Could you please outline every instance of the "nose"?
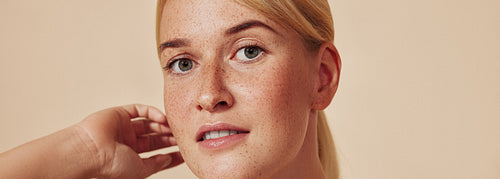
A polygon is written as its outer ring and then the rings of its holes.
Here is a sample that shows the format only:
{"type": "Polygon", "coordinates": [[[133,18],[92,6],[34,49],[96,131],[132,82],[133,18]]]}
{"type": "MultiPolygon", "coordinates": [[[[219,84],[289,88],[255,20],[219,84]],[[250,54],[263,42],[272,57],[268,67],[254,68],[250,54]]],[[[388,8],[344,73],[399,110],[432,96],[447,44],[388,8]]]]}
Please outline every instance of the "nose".
{"type": "Polygon", "coordinates": [[[226,86],[225,73],[218,65],[212,65],[208,66],[201,71],[203,71],[202,75],[199,79],[201,84],[199,86],[197,100],[197,109],[200,111],[216,112],[219,111],[226,110],[232,107],[234,102],[234,98],[226,86]]]}

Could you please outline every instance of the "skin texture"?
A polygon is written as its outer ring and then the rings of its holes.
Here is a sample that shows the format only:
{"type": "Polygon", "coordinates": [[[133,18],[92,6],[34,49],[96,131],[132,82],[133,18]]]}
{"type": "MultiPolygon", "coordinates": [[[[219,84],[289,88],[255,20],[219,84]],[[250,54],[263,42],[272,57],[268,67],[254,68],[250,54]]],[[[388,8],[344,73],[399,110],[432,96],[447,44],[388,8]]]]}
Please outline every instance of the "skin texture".
{"type": "Polygon", "coordinates": [[[171,129],[166,124],[166,119],[163,113],[155,107],[138,104],[133,104],[106,109],[92,114],[82,121],[74,126],[80,137],[81,138],[92,142],[87,142],[82,146],[87,146],[94,154],[87,156],[89,158],[93,158],[98,162],[97,171],[97,177],[102,178],[144,178],[152,174],[165,169],[173,167],[183,162],[182,158],[177,152],[168,154],[160,154],[147,158],[140,158],[139,153],[147,152],[166,147],[175,146],[176,142],[171,133],[171,129]]]}
{"type": "Polygon", "coordinates": [[[170,128],[166,125],[166,118],[161,111],[151,106],[136,104],[120,106],[102,110],[91,115],[79,123],[52,134],[30,142],[8,151],[0,154],[0,163],[7,164],[0,167],[0,178],[123,178],[145,178],[156,172],[179,165],[184,161],[178,152],[167,154],[160,154],[147,158],[140,158],[139,153],[145,152],[176,145],[176,141],[172,136],[170,128]],[[131,120],[138,117],[142,119],[131,120]]]}
{"type": "Polygon", "coordinates": [[[164,100],[167,119],[184,159],[194,174],[202,178],[260,178],[305,177],[324,178],[317,152],[316,121],[316,111],[324,109],[330,102],[336,89],[340,64],[336,59],[338,55],[333,45],[329,42],[322,45],[318,51],[311,51],[306,48],[300,36],[294,30],[286,29],[262,15],[231,1],[201,1],[171,0],[165,4],[160,27],[160,42],[168,42],[184,38],[185,43],[161,49],[160,56],[161,64],[164,68],[164,100]],[[250,130],[248,135],[234,144],[211,150],[199,146],[196,139],[196,133],[202,125],[224,123],[250,130]],[[238,58],[237,52],[247,45],[257,46],[263,49],[263,53],[249,62],[238,58]],[[169,64],[179,58],[187,58],[193,62],[193,68],[183,73],[177,73],[169,64]],[[249,21],[258,21],[265,25],[253,26],[231,34],[225,33],[231,28],[249,21]]]}

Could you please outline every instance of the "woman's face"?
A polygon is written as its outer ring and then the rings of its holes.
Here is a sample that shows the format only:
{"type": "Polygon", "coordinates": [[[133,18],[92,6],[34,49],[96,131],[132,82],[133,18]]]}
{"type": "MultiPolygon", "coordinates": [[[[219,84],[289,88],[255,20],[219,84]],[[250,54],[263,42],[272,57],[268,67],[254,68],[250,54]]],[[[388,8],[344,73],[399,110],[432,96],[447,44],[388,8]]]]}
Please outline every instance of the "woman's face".
{"type": "Polygon", "coordinates": [[[166,115],[183,157],[187,164],[196,175],[203,178],[249,177],[268,176],[294,161],[303,145],[311,113],[312,93],[317,79],[312,60],[317,55],[306,49],[300,37],[295,31],[286,29],[257,12],[228,0],[211,1],[207,0],[169,0],[164,7],[160,29],[161,64],[164,68],[164,99],[166,115]]]}

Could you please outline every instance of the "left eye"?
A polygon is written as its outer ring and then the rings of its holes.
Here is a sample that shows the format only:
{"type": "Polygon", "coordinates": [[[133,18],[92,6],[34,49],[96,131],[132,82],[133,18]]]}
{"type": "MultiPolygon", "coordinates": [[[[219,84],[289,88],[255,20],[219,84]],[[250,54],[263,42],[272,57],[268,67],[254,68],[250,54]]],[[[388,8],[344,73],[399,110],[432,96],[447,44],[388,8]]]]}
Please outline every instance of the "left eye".
{"type": "Polygon", "coordinates": [[[254,46],[249,46],[251,47],[247,47],[241,48],[241,49],[237,51],[236,55],[237,59],[244,61],[251,61],[259,56],[263,51],[260,47],[254,46]]]}

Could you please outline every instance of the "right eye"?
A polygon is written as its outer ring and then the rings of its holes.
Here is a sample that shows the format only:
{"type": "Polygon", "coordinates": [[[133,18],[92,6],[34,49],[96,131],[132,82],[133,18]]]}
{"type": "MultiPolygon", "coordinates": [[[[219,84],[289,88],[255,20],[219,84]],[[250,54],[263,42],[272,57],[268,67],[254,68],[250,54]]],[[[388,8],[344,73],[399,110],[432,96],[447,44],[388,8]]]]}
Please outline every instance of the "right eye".
{"type": "Polygon", "coordinates": [[[194,64],[195,63],[191,60],[187,58],[180,58],[182,59],[178,59],[172,62],[168,65],[168,69],[170,69],[175,73],[186,73],[193,68],[194,64]]]}

